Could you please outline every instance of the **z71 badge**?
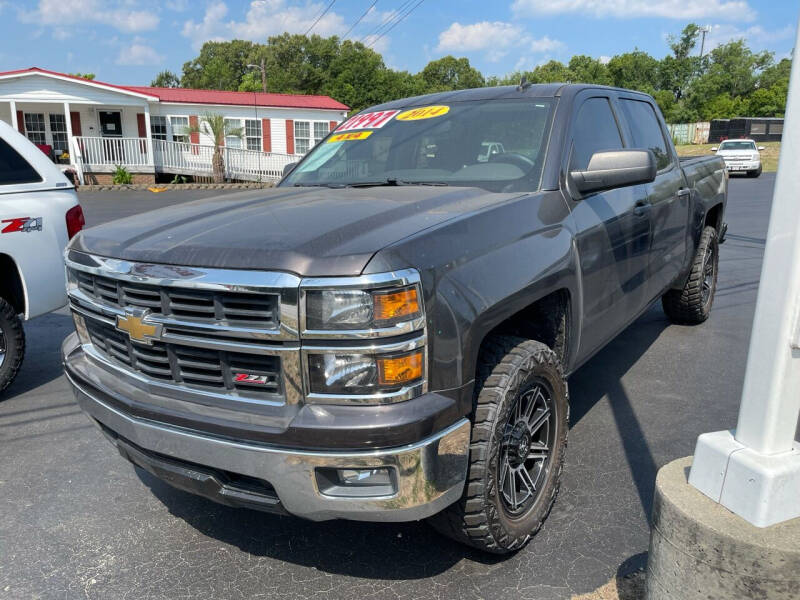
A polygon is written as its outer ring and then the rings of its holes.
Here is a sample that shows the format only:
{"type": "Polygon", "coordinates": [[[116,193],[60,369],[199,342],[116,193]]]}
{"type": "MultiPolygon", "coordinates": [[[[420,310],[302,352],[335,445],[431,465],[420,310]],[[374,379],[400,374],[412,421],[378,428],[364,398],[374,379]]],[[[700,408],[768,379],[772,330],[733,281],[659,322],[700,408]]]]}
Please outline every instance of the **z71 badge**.
{"type": "Polygon", "coordinates": [[[33,218],[29,217],[20,217],[22,218],[5,219],[0,221],[0,224],[7,224],[0,230],[0,234],[19,232],[29,233],[35,231],[42,231],[42,217],[37,217],[33,218]]]}

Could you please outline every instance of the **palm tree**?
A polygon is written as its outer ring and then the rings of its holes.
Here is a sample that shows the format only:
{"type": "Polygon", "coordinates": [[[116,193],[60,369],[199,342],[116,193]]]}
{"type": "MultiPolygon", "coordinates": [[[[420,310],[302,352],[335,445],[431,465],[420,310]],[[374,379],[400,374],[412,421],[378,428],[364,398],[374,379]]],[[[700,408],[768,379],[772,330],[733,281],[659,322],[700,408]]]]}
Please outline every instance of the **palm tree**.
{"type": "Polygon", "coordinates": [[[225,170],[221,147],[223,146],[225,137],[228,136],[240,137],[242,134],[242,128],[226,127],[225,119],[222,114],[217,113],[205,112],[201,117],[197,125],[190,125],[187,129],[187,134],[204,133],[212,137],[214,145],[214,150],[212,158],[212,167],[213,179],[215,183],[223,183],[225,170]]]}

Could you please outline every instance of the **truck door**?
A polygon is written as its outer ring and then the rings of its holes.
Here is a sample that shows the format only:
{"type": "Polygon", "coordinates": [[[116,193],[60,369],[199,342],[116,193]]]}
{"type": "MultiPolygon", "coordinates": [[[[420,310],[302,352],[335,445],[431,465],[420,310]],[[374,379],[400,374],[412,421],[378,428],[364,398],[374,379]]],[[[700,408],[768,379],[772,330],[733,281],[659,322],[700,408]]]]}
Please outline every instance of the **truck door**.
{"type": "MultiPolygon", "coordinates": [[[[575,234],[583,282],[583,325],[578,360],[590,354],[624,328],[646,305],[645,285],[650,247],[650,212],[647,205],[646,185],[633,185],[578,197],[568,193],[576,230],[575,234]]],[[[622,136],[608,96],[597,96],[595,91],[592,96],[577,102],[568,143],[568,171],[585,169],[595,151],[623,149],[622,136]]]]}
{"type": "Polygon", "coordinates": [[[685,187],[685,179],[652,104],[642,100],[622,96],[617,100],[626,124],[631,148],[647,148],[653,151],[657,159],[658,173],[655,181],[647,185],[647,195],[650,207],[652,231],[652,240],[647,277],[648,281],[648,300],[657,298],[678,276],[684,264],[689,216],[689,189],[685,187]]]}

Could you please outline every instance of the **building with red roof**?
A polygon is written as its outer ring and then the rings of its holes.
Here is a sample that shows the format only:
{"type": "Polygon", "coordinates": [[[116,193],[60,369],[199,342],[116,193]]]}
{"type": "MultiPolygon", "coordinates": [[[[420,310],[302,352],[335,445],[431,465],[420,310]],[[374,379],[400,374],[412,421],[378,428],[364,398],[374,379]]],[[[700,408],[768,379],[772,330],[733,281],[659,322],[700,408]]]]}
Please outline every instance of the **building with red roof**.
{"type": "Polygon", "coordinates": [[[225,137],[223,154],[226,161],[226,176],[232,179],[277,179],[284,165],[297,160],[346,118],[349,107],[327,96],[132,86],[112,84],[33,67],[0,73],[0,119],[9,123],[58,161],[73,164],[83,181],[105,182],[117,165],[122,165],[139,181],[153,181],[157,174],[164,173],[203,177],[210,175],[210,160],[214,144],[203,123],[203,116],[208,113],[221,113],[231,134],[225,137]]]}

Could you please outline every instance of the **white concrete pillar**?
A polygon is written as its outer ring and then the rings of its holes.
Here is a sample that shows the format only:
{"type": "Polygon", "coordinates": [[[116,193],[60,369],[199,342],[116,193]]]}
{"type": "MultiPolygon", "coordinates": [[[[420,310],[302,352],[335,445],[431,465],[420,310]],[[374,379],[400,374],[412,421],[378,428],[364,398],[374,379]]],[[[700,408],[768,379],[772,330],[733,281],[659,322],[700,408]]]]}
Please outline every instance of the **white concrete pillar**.
{"type": "MultiPolygon", "coordinates": [[[[736,430],[704,434],[699,437],[689,481],[696,488],[753,524],[762,527],[800,516],[800,445],[794,439],[800,413],[800,227],[800,183],[796,177],[795,168],[800,162],[800,61],[793,61],[779,164],[774,193],[739,414],[736,430]]],[[[800,48],[800,31],[799,27],[795,46],[800,48]]]]}
{"type": "Polygon", "coordinates": [[[19,131],[19,126],[17,117],[16,104],[15,100],[9,100],[11,115],[11,124],[16,131],[19,131]]]}
{"type": "Polygon", "coordinates": [[[146,143],[148,158],[148,164],[155,166],[155,160],[152,140],[151,121],[150,109],[149,104],[145,104],[144,110],[146,133],[146,143]]]}

